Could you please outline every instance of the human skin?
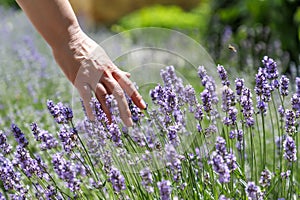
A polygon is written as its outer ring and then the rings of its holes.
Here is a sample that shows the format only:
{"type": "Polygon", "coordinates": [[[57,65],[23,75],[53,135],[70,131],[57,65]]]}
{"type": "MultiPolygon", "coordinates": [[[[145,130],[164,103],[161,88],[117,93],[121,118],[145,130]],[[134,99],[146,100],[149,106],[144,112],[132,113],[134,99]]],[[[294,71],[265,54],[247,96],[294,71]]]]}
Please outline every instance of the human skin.
{"type": "Polygon", "coordinates": [[[88,117],[92,120],[94,119],[90,105],[90,101],[93,92],[99,101],[110,122],[111,115],[106,104],[106,94],[113,94],[117,101],[121,118],[126,126],[132,126],[133,124],[124,91],[141,110],[147,108],[141,96],[138,92],[129,78],[130,74],[119,69],[111,60],[100,46],[83,32],[79,25],[78,21],[68,0],[17,0],[17,2],[28,17],[37,30],[51,47],[54,58],[68,79],[77,89],[82,99],[88,117]]]}

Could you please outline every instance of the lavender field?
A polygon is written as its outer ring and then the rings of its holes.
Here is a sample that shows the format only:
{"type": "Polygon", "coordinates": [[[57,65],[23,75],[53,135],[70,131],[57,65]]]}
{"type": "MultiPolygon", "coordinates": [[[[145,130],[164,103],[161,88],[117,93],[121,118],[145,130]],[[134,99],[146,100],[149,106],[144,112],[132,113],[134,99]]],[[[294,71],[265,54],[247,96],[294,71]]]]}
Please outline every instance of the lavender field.
{"type": "MultiPolygon", "coordinates": [[[[159,81],[153,81],[145,87],[140,83],[148,77],[139,79],[138,85],[149,107],[145,110],[138,109],[128,97],[128,102],[134,123],[134,127],[125,127],[120,119],[115,98],[107,95],[107,103],[113,116],[112,123],[109,123],[97,99],[92,99],[91,104],[96,120],[92,122],[86,118],[78,95],[54,62],[50,49],[21,12],[6,10],[0,7],[0,83],[0,199],[153,199],[157,200],[180,199],[208,199],[215,200],[238,199],[253,200],[264,199],[291,200],[300,198],[299,134],[300,102],[300,78],[290,80],[287,76],[280,74],[278,58],[262,57],[257,71],[253,72],[254,76],[236,75],[229,75],[222,63],[207,67],[199,64],[191,75],[183,65],[187,64],[179,59],[169,60],[162,56],[167,66],[160,66],[159,74],[154,74],[159,81]]],[[[112,34],[104,31],[91,36],[106,45],[105,40],[112,34]]],[[[127,63],[120,58],[118,64],[127,63]]],[[[112,48],[118,49],[118,42],[112,48]]],[[[145,61],[139,56],[141,63],[145,61]]]]}

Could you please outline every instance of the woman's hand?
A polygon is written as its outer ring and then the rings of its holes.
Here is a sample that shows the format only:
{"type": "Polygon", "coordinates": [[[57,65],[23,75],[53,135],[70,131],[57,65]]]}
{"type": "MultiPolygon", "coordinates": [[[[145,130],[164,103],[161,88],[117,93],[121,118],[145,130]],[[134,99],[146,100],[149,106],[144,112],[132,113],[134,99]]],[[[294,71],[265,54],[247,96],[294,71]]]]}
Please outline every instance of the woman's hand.
{"type": "Polygon", "coordinates": [[[57,62],[67,77],[77,89],[83,101],[88,117],[92,120],[94,119],[90,104],[90,102],[93,92],[99,101],[109,120],[111,120],[111,115],[106,104],[106,94],[113,94],[117,101],[121,119],[122,119],[126,126],[132,126],[131,112],[130,112],[124,92],[124,90],[127,94],[139,108],[143,109],[147,108],[140,95],[131,81],[129,80],[130,74],[119,69],[110,59],[102,48],[94,41],[82,32],[79,30],[73,35],[71,40],[67,45],[57,49],[53,49],[54,56],[57,62]]]}

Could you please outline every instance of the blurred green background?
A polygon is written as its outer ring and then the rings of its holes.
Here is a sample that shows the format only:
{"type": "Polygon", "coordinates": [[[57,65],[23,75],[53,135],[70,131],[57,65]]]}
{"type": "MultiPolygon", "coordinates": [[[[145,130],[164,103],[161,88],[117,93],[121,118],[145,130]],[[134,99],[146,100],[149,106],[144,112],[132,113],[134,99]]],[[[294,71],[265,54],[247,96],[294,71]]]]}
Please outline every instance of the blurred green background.
{"type": "MultiPolygon", "coordinates": [[[[199,5],[190,7],[187,9],[177,5],[167,5],[153,4],[132,8],[132,11],[114,21],[109,23],[97,20],[85,26],[90,30],[95,30],[103,25],[109,28],[113,33],[140,27],[163,27],[178,30],[192,37],[206,48],[217,64],[218,63],[226,64],[229,66],[237,66],[238,70],[244,70],[251,72],[260,65],[260,61],[264,55],[275,58],[279,62],[280,66],[281,72],[287,73],[291,76],[299,76],[300,32],[300,0],[245,0],[241,1],[237,0],[199,0],[199,5]]],[[[0,0],[1,4],[7,7],[18,8],[14,0],[0,0]]],[[[82,24],[84,24],[86,15],[75,7],[82,24]]],[[[93,7],[92,3],[96,4],[97,0],[87,2],[80,5],[90,4],[91,6],[86,9],[93,7]]],[[[88,14],[93,14],[95,15],[94,11],[87,11],[88,14]]],[[[113,9],[113,6],[106,9],[113,9]]],[[[81,6],[74,3],[75,6],[81,6]]],[[[136,6],[133,4],[128,6],[136,6]]]]}

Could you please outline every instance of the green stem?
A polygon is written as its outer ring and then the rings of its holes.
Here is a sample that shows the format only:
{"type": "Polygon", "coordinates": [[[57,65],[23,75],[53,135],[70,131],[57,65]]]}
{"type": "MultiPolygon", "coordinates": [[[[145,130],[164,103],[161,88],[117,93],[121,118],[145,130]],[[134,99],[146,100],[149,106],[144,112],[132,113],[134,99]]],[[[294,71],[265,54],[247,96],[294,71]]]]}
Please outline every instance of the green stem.
{"type": "MultiPolygon", "coordinates": [[[[258,120],[258,118],[256,114],[255,116],[257,127],[257,134],[259,138],[259,144],[260,152],[259,150],[260,159],[260,163],[263,163],[263,159],[262,154],[263,156],[262,149],[262,143],[260,131],[258,120]]],[[[252,138],[252,135],[251,136],[252,138]]]]}
{"type": "Polygon", "coordinates": [[[264,115],[265,114],[261,113],[261,117],[263,129],[263,158],[262,169],[261,171],[265,169],[266,167],[266,152],[267,154],[266,145],[266,137],[265,124],[264,115]]]}

